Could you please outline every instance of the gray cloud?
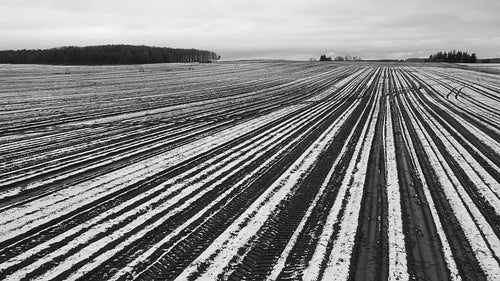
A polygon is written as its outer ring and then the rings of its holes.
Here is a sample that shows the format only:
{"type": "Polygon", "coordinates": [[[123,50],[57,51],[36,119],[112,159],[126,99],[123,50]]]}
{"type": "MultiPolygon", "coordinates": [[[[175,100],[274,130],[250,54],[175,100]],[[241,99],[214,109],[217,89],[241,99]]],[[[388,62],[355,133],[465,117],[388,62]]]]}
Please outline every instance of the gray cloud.
{"type": "Polygon", "coordinates": [[[203,0],[151,0],[147,1],[117,0],[96,0],[76,1],[54,0],[18,0],[0,2],[0,49],[41,48],[69,45],[113,44],[117,43],[210,49],[216,51],[226,58],[303,58],[324,53],[357,55],[366,58],[425,56],[438,50],[458,48],[478,53],[479,57],[500,57],[500,16],[500,1],[494,0],[467,1],[463,0],[382,0],[378,1],[362,0],[312,0],[306,1],[284,0],[203,0]]]}

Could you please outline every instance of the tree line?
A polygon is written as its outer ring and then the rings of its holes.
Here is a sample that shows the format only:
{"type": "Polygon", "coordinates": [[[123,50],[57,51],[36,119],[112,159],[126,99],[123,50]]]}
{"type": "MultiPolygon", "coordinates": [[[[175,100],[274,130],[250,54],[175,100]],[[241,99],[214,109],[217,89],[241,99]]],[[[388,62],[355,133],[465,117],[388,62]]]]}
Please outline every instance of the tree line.
{"type": "Polygon", "coordinates": [[[353,57],[349,55],[344,55],[346,56],[336,56],[334,60],[335,61],[360,61],[362,60],[361,57],[353,56],[355,57],[353,57]]]}
{"type": "Polygon", "coordinates": [[[466,53],[468,52],[452,50],[454,51],[444,52],[439,52],[435,54],[431,55],[427,61],[432,62],[441,62],[462,63],[475,63],[477,62],[477,58],[475,53],[470,54],[466,53]]]}
{"type": "Polygon", "coordinates": [[[326,55],[321,55],[319,61],[332,61],[332,58],[330,57],[326,57],[326,55]]]}
{"type": "Polygon", "coordinates": [[[198,62],[207,63],[221,58],[216,53],[209,51],[193,49],[182,49],[144,46],[120,45],[103,45],[101,46],[75,47],[72,46],[40,50],[14,50],[0,51],[0,63],[21,64],[44,64],[67,65],[104,65],[127,64],[136,64],[186,62],[198,62]]]}
{"type": "MultiPolygon", "coordinates": [[[[349,55],[344,55],[346,56],[339,56],[335,57],[334,61],[360,61],[363,60],[359,57],[355,56],[353,57],[349,55]]],[[[319,61],[332,61],[332,58],[330,57],[326,57],[326,55],[321,55],[319,61]]]]}

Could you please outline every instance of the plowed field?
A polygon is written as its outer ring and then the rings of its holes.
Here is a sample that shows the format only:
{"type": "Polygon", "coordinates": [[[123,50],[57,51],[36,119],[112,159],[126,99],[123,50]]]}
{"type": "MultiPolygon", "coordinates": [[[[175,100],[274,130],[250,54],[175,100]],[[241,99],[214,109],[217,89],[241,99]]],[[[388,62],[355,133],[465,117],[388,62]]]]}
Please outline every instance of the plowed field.
{"type": "Polygon", "coordinates": [[[404,280],[500,280],[500,76],[447,65],[421,64],[261,62],[147,65],[140,71],[138,66],[88,67],[30,66],[0,65],[0,280],[9,280],[404,280]]]}

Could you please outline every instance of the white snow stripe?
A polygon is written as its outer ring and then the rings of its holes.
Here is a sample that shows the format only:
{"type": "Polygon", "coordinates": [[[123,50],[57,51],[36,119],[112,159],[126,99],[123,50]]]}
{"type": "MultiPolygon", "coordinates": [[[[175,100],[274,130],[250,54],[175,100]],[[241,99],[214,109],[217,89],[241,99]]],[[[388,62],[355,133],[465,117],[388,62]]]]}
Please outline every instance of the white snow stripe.
{"type": "Polygon", "coordinates": [[[388,206],[388,233],[389,255],[389,273],[388,280],[409,280],[407,264],[407,259],[403,229],[403,224],[398,174],[394,137],[393,132],[393,125],[391,115],[391,106],[388,99],[386,101],[386,118],[384,134],[385,136],[386,175],[388,206]]]}

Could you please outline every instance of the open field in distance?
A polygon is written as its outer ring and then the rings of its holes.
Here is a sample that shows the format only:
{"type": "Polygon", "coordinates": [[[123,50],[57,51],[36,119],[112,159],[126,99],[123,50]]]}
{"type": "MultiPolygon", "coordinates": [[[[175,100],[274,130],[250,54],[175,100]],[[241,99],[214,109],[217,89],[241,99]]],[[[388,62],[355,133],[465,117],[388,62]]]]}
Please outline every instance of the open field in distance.
{"type": "Polygon", "coordinates": [[[486,73],[500,75],[500,64],[496,63],[474,63],[476,64],[468,63],[461,63],[460,66],[464,66],[466,70],[473,70],[486,73]]]}
{"type": "Polygon", "coordinates": [[[250,61],[206,64],[166,64],[135,66],[68,67],[64,66],[0,65],[0,280],[242,280],[500,280],[500,76],[445,64],[285,62],[250,61]]]}

